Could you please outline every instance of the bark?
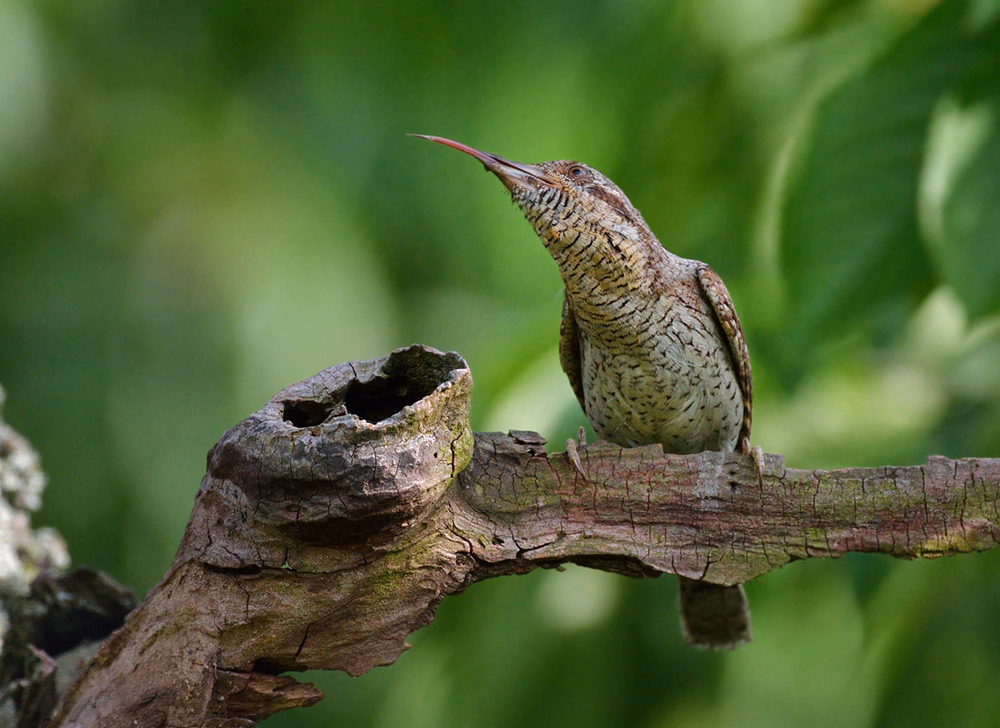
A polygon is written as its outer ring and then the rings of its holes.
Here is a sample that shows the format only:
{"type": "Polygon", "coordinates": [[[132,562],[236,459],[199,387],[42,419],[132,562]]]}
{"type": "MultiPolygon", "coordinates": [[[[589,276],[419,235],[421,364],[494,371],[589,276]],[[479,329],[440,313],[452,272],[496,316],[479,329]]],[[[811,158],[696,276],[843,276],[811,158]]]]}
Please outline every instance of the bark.
{"type": "Polygon", "coordinates": [[[407,634],[430,622],[440,600],[481,579],[572,562],[641,578],[673,573],[723,584],[744,582],[795,559],[839,556],[849,551],[878,552],[902,558],[933,557],[992,548],[998,539],[1000,460],[931,458],[922,466],[811,471],[786,469],[780,456],[768,455],[761,479],[748,457],[711,452],[687,456],[664,454],[659,446],[625,449],[599,442],[580,449],[581,475],[561,452],[547,457],[537,433],[473,434],[467,421],[472,378],[461,357],[414,346],[373,361],[340,365],[281,391],[264,408],[226,433],[209,454],[208,468],[174,564],[148,597],[100,649],[90,668],[63,699],[54,726],[247,726],[278,710],[313,704],[322,694],[279,673],[290,670],[339,669],[355,675],[394,661],[405,648],[407,634]]]}

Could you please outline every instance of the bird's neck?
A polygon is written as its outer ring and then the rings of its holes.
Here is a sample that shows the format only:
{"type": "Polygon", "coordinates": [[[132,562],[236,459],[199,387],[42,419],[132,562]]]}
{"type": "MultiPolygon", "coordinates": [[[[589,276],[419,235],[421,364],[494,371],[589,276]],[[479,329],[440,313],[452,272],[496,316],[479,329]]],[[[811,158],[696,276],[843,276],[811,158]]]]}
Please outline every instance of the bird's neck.
{"type": "Polygon", "coordinates": [[[648,227],[628,224],[614,219],[593,221],[542,216],[532,222],[537,234],[558,266],[569,296],[581,304],[604,306],[624,296],[643,298],[655,283],[656,271],[669,265],[669,259],[675,257],[663,248],[648,227]]]}

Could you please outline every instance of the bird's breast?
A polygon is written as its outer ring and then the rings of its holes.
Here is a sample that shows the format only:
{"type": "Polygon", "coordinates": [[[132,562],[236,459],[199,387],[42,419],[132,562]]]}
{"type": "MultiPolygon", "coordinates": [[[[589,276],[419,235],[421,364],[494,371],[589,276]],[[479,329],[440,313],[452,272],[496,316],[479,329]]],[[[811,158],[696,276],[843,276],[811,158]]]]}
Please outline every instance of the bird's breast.
{"type": "Polygon", "coordinates": [[[606,322],[595,330],[591,325],[582,330],[580,344],[581,370],[586,413],[598,437],[625,446],[661,443],[666,452],[685,453],[713,450],[731,451],[735,449],[743,415],[742,395],[726,346],[712,319],[678,305],[658,305],[654,303],[614,323],[606,322]]]}

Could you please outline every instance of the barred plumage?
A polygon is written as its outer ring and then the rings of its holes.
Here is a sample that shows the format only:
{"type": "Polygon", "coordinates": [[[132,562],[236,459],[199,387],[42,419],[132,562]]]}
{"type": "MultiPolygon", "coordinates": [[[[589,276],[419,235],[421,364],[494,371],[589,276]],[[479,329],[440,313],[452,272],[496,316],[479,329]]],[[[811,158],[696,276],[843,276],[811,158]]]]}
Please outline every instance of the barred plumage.
{"type": "MultiPolygon", "coordinates": [[[[661,442],[666,452],[689,453],[705,450],[748,451],[752,409],[752,376],[744,335],[730,295],[719,276],[704,263],[678,257],[663,248],[625,194],[600,172],[574,161],[555,161],[532,165],[520,164],[439,137],[426,137],[474,156],[501,180],[558,265],[565,289],[559,348],[561,365],[597,436],[627,447],[661,442]]],[[[749,616],[741,586],[720,586],[681,577],[681,612],[685,635],[692,643],[707,647],[731,647],[749,640],[749,616]]]]}

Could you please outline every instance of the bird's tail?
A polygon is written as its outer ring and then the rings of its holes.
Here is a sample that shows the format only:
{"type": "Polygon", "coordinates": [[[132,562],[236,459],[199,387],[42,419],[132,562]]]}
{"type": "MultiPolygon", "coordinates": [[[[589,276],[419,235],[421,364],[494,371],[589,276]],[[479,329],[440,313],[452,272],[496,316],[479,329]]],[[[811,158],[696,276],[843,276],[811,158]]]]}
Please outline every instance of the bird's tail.
{"type": "Polygon", "coordinates": [[[749,608],[741,585],[723,586],[679,576],[680,586],[679,601],[682,631],[687,642],[698,647],[710,649],[732,649],[751,641],[749,608]]]}

